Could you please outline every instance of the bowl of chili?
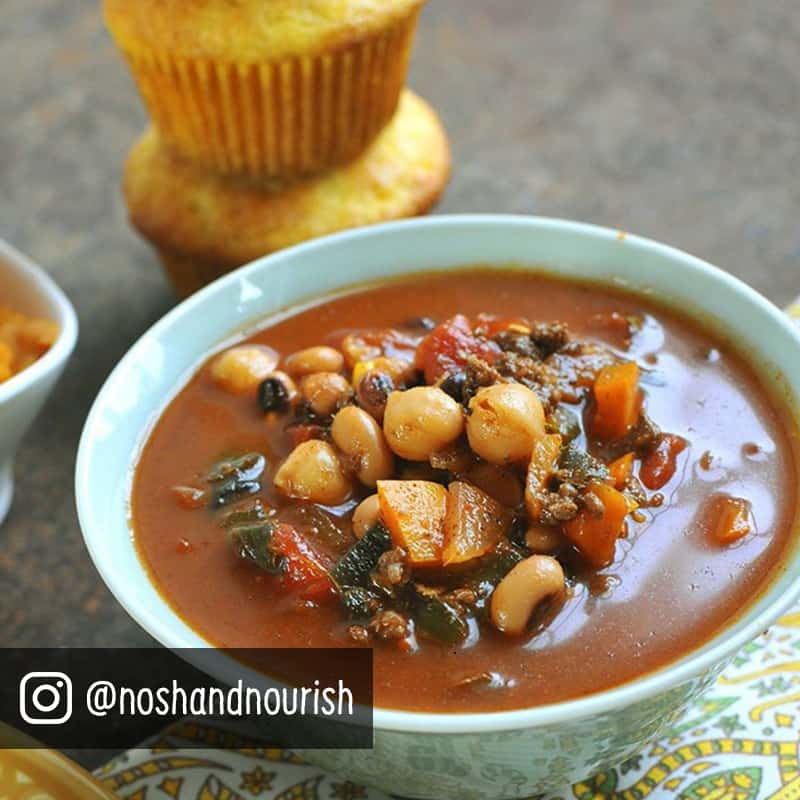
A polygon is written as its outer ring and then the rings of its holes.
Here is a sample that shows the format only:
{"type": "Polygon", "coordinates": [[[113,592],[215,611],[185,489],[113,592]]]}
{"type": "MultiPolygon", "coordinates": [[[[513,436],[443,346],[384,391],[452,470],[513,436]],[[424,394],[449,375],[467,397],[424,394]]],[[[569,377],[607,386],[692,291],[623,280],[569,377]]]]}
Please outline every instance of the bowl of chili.
{"type": "Polygon", "coordinates": [[[557,789],[632,755],[653,738],[712,683],[731,657],[789,606],[798,594],[796,443],[800,417],[799,335],[789,320],[755,291],[718,268],[668,246],[611,230],[562,220],[488,215],[440,217],[381,225],[322,239],[256,261],[190,297],[147,332],[116,367],[94,404],[81,439],[76,474],[77,505],[87,547],[105,582],[134,619],[167,647],[269,646],[257,633],[269,618],[284,642],[320,644],[345,633],[376,650],[375,746],[371,751],[311,751],[306,757],[355,780],[413,797],[511,798],[557,789]],[[343,538],[338,562],[321,546],[311,559],[299,516],[310,514],[317,529],[334,527],[343,538]],[[489,591],[466,592],[474,565],[499,554],[508,558],[489,591]],[[313,615],[303,626],[278,613],[271,592],[297,594],[313,615]],[[379,365],[397,385],[382,399],[361,383],[379,365]],[[349,625],[374,599],[382,616],[349,625]],[[198,580],[219,582],[213,597],[197,597],[198,580]],[[255,584],[266,586],[263,604],[250,602],[255,584]],[[646,415],[668,426],[657,432],[642,421],[646,415]],[[377,548],[379,558],[361,575],[361,565],[377,548]],[[364,449],[380,433],[387,448],[364,449]],[[554,616],[534,611],[555,599],[554,616]],[[580,409],[574,420],[562,412],[571,405],[580,409]],[[728,568],[739,572],[728,593],[728,568]]]}

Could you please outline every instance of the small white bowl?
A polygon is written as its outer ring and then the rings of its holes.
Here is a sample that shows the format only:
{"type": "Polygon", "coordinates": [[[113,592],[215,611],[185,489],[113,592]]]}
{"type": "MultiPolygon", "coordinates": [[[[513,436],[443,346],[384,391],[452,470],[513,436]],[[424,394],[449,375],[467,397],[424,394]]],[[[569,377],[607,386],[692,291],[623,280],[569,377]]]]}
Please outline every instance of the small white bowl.
{"type": "MultiPolygon", "coordinates": [[[[800,333],[783,313],[739,280],[692,256],[656,242],[589,225],[544,218],[500,216],[438,216],[361,229],[318,240],[261,259],[220,279],[181,304],[148,331],[120,362],[101,391],[88,418],[80,444],[76,473],[77,508],[87,547],[105,582],[129,613],[154,637],[172,649],[209,646],[161,597],[138,558],[127,519],[131,472],[153,420],[203,359],[233,333],[282,308],[361,282],[430,269],[451,270],[478,263],[494,269],[508,264],[618,286],[658,298],[698,318],[737,342],[765,384],[788,399],[796,430],[800,430],[800,333]]],[[[559,789],[628,758],[654,739],[712,683],[736,651],[768,627],[800,594],[800,554],[795,546],[770,588],[740,617],[702,647],[666,667],[618,687],[564,703],[497,713],[421,713],[379,708],[374,713],[375,734],[373,750],[305,752],[305,757],[348,778],[406,797],[469,800],[506,800],[559,789]]]]}
{"type": "Polygon", "coordinates": [[[0,302],[30,316],[45,318],[57,324],[60,332],[54,345],[36,362],[0,385],[0,525],[9,511],[13,494],[13,461],[18,445],[58,380],[76,344],[78,332],[78,323],[74,309],[64,293],[44,271],[12,246],[0,239],[0,302]]]}

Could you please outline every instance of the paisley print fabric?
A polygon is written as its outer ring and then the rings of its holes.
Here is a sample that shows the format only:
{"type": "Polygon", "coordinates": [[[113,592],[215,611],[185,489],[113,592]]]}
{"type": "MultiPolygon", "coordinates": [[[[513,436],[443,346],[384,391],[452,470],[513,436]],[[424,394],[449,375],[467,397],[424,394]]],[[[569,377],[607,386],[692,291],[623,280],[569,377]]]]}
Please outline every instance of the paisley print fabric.
{"type": "MultiPolygon", "coordinates": [[[[649,748],[608,771],[564,789],[546,800],[631,800],[675,798],[681,800],[800,800],[800,606],[757,640],[744,647],[708,693],[649,748]]],[[[164,733],[158,740],[121,756],[96,773],[105,787],[124,800],[253,800],[387,800],[384,794],[350,782],[347,777],[327,774],[287,750],[254,748],[233,734],[187,720],[164,733]],[[187,741],[195,745],[186,750],[187,741]]]]}

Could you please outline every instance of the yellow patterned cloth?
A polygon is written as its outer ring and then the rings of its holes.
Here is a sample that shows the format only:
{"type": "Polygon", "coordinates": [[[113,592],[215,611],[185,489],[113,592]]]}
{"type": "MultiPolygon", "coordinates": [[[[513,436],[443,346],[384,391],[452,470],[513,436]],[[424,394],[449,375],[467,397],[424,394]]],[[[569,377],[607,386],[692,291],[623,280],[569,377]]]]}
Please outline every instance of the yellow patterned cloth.
{"type": "MultiPolygon", "coordinates": [[[[800,605],[763,635],[742,649],[711,691],[650,748],[608,772],[566,789],[556,797],[560,800],[637,800],[663,798],[689,800],[800,800],[800,605]]],[[[105,787],[125,800],[252,800],[387,800],[387,796],[311,766],[287,750],[248,747],[233,735],[208,726],[184,722],[169,731],[150,747],[133,750],[114,760],[97,773],[105,787]],[[187,742],[196,744],[187,750],[187,742]]]]}

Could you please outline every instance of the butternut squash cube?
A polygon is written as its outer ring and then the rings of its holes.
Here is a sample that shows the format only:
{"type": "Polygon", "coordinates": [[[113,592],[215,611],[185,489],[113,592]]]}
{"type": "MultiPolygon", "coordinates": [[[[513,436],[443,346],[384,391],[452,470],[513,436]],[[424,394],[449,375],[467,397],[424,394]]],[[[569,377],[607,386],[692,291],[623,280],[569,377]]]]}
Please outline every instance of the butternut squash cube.
{"type": "Polygon", "coordinates": [[[411,566],[441,566],[444,537],[444,523],[447,507],[448,491],[436,482],[420,480],[386,480],[376,482],[381,518],[391,535],[394,544],[406,550],[411,566]]]}

